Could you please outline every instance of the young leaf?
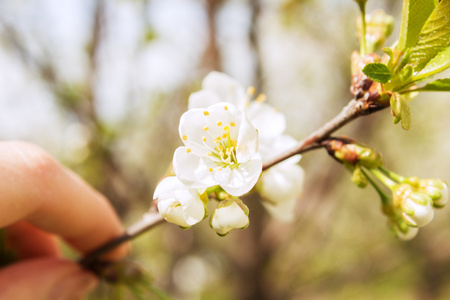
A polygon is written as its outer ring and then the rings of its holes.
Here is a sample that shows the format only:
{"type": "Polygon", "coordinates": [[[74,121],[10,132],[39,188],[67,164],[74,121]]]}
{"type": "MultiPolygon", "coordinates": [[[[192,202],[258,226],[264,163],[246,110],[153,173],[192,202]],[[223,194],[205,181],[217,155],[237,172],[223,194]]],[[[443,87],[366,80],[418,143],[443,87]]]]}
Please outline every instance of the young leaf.
{"type": "Polygon", "coordinates": [[[393,75],[386,65],[385,65],[381,63],[370,63],[365,66],[362,70],[363,73],[372,80],[381,83],[385,83],[389,81],[392,77],[393,75]]]}
{"type": "Polygon", "coordinates": [[[439,79],[429,83],[426,85],[416,90],[417,91],[450,91],[450,78],[446,78],[448,79],[439,79]]]}
{"type": "Polygon", "coordinates": [[[395,118],[394,119],[394,123],[396,124],[400,121],[401,121],[401,125],[404,130],[409,130],[411,125],[411,113],[408,101],[405,97],[397,93],[393,93],[390,100],[391,111],[395,118]]]}
{"type": "Polygon", "coordinates": [[[418,81],[423,80],[446,69],[450,66],[450,46],[444,50],[437,55],[427,63],[425,67],[416,75],[412,77],[412,81],[418,81]]]}
{"type": "Polygon", "coordinates": [[[437,2],[434,0],[403,0],[402,16],[399,40],[399,45],[398,49],[402,51],[408,48],[414,46],[418,38],[422,28],[435,7],[437,2]]]}
{"type": "MultiPolygon", "coordinates": [[[[437,5],[426,22],[421,31],[417,42],[411,49],[411,54],[409,62],[413,67],[415,72],[419,72],[427,66],[427,64],[441,53],[447,51],[450,45],[450,0],[442,0],[437,5]]],[[[442,64],[449,63],[444,59],[440,59],[435,64],[440,62],[442,64]]],[[[445,55],[448,59],[448,55],[445,55]]]]}

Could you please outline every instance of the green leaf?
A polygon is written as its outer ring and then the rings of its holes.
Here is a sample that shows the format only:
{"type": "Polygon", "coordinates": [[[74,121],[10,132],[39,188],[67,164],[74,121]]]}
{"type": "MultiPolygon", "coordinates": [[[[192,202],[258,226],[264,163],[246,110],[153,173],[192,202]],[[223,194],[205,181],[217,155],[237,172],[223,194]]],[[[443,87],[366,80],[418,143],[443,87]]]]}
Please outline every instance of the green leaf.
{"type": "Polygon", "coordinates": [[[363,73],[372,80],[381,83],[385,83],[389,81],[392,77],[393,75],[386,65],[385,65],[381,63],[370,63],[365,66],[362,70],[363,73]]]}
{"type": "Polygon", "coordinates": [[[401,121],[401,125],[404,130],[409,130],[411,125],[411,113],[409,105],[407,99],[401,95],[397,93],[393,93],[390,100],[391,111],[394,117],[394,123],[396,124],[400,121],[401,121]]]}
{"type": "MultiPolygon", "coordinates": [[[[435,72],[438,72],[445,64],[448,68],[448,49],[450,46],[450,0],[442,0],[437,5],[429,17],[422,29],[416,44],[411,49],[411,55],[408,62],[413,66],[415,72],[419,72],[427,66],[434,58],[438,57],[438,59],[433,63],[435,72]],[[443,51],[443,57],[440,55],[443,51]]],[[[426,72],[432,74],[428,71],[426,72]]]]}
{"type": "Polygon", "coordinates": [[[446,78],[448,79],[439,79],[429,83],[426,85],[414,91],[450,91],[450,78],[446,78]]]}
{"type": "Polygon", "coordinates": [[[450,67],[450,46],[445,49],[445,50],[441,52],[428,62],[424,68],[417,75],[412,77],[413,82],[414,81],[418,81],[423,80],[444,70],[450,67]]]}
{"type": "Polygon", "coordinates": [[[418,38],[422,28],[435,7],[436,5],[436,0],[404,0],[403,3],[402,14],[402,18],[400,28],[399,45],[398,49],[402,51],[408,48],[414,46],[418,38]]]}

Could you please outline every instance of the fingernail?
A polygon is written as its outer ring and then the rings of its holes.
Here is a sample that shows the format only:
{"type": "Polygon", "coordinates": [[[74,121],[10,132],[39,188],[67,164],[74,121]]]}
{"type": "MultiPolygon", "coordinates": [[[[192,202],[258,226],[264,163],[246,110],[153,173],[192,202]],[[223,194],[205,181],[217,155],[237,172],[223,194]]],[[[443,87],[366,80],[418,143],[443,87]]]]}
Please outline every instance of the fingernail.
{"type": "Polygon", "coordinates": [[[79,271],[65,276],[54,286],[49,295],[49,299],[60,300],[77,300],[81,299],[97,286],[98,282],[98,278],[92,274],[86,271],[79,271]]]}

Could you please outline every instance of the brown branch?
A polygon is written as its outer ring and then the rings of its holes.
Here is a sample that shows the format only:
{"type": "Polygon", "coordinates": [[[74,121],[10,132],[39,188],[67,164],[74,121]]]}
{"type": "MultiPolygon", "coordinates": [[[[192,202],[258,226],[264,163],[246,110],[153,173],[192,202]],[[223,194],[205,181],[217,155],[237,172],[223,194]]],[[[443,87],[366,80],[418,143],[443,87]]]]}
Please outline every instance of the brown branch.
{"type": "Polygon", "coordinates": [[[366,115],[375,112],[364,108],[364,102],[360,100],[356,100],[352,99],[342,110],[339,114],[320,128],[315,131],[306,138],[299,142],[297,146],[288,151],[276,158],[263,165],[263,171],[290,157],[321,147],[320,143],[329,137],[334,132],[353,120],[362,115],[366,115]]]}

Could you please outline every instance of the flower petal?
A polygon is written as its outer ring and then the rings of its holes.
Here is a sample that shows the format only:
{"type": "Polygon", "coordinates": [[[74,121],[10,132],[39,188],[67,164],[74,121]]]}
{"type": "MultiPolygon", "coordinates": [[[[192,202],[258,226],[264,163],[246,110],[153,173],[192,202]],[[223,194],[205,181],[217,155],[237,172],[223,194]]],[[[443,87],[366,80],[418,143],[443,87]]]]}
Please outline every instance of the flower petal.
{"type": "Polygon", "coordinates": [[[193,93],[189,96],[188,105],[188,109],[201,108],[205,108],[210,106],[219,102],[221,102],[220,99],[217,94],[211,91],[204,90],[200,90],[200,91],[193,93]]]}
{"type": "Polygon", "coordinates": [[[237,199],[235,200],[226,200],[221,202],[216,209],[213,214],[211,218],[211,227],[220,235],[224,235],[228,233],[232,230],[236,228],[244,228],[249,225],[249,220],[248,216],[241,205],[248,210],[241,200],[237,199]],[[240,205],[235,201],[239,201],[240,205]]]}
{"type": "Polygon", "coordinates": [[[286,127],[286,121],[284,115],[278,111],[273,107],[267,104],[254,101],[245,109],[245,112],[252,125],[258,130],[260,137],[272,137],[280,135],[285,131],[286,127]]]}
{"type": "Polygon", "coordinates": [[[212,173],[209,169],[216,167],[216,164],[210,159],[197,156],[195,154],[186,152],[186,147],[180,147],[176,149],[174,154],[173,165],[175,173],[177,177],[182,183],[191,188],[206,188],[217,184],[213,178],[212,173]]]}
{"type": "Polygon", "coordinates": [[[204,204],[200,198],[198,193],[196,189],[191,189],[187,190],[180,190],[174,191],[177,199],[181,205],[183,210],[183,216],[186,223],[191,226],[203,220],[205,213],[205,208],[204,204]]]}
{"type": "Polygon", "coordinates": [[[255,156],[258,152],[258,132],[251,124],[245,115],[242,115],[237,142],[236,153],[236,157],[238,162],[243,163],[249,160],[255,156]]]}
{"type": "Polygon", "coordinates": [[[246,107],[247,97],[245,89],[239,82],[227,75],[219,72],[213,71],[208,74],[204,79],[202,83],[203,89],[213,92],[219,97],[220,101],[229,102],[237,106],[241,111],[246,107]]]}
{"type": "Polygon", "coordinates": [[[245,163],[241,163],[237,168],[232,169],[228,167],[220,171],[214,171],[214,178],[219,185],[229,194],[235,196],[239,196],[244,194],[250,191],[254,186],[258,180],[261,174],[262,170],[262,162],[259,158],[255,158],[245,163]]]}

